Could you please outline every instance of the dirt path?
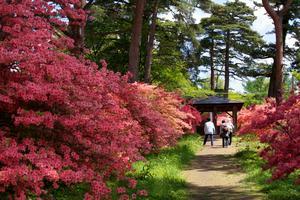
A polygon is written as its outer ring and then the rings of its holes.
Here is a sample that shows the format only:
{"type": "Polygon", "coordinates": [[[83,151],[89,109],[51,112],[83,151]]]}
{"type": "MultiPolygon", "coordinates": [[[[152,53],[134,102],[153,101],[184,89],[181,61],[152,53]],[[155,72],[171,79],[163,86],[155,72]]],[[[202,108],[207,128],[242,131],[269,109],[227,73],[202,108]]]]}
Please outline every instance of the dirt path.
{"type": "Polygon", "coordinates": [[[189,167],[184,171],[184,175],[188,183],[189,188],[190,200],[255,200],[259,200],[263,199],[263,196],[257,192],[249,185],[244,184],[243,181],[245,178],[245,174],[243,174],[234,159],[234,155],[237,151],[237,147],[233,144],[233,145],[227,148],[222,148],[222,143],[221,139],[217,139],[214,143],[213,147],[210,146],[210,141],[207,142],[205,147],[197,154],[195,159],[194,159],[189,167]]]}

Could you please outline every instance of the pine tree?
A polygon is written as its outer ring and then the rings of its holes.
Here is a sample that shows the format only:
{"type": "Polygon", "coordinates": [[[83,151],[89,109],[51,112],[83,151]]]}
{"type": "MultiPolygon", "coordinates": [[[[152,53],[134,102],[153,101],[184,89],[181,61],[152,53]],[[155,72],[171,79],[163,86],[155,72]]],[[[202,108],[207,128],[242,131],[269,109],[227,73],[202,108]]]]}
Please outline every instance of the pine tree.
{"type": "Polygon", "coordinates": [[[281,103],[283,99],[282,71],[283,67],[283,61],[284,41],[283,20],[284,14],[285,16],[288,11],[288,10],[291,5],[293,0],[287,0],[284,4],[283,8],[277,11],[274,10],[270,4],[269,0],[262,0],[263,5],[267,12],[269,14],[273,21],[275,26],[276,44],[276,50],[274,66],[272,72],[272,76],[274,83],[269,83],[273,85],[273,91],[270,95],[275,96],[277,104],[281,103]]]}
{"type": "Polygon", "coordinates": [[[220,46],[222,46],[222,42],[224,38],[222,34],[222,31],[220,30],[215,29],[214,24],[214,19],[215,18],[211,17],[210,18],[206,18],[202,19],[201,24],[205,31],[204,33],[205,37],[201,40],[201,47],[203,48],[203,52],[207,52],[209,55],[202,54],[201,58],[202,60],[202,65],[211,67],[210,68],[210,89],[213,90],[217,89],[216,86],[216,81],[217,77],[215,76],[217,71],[221,67],[222,63],[222,59],[223,54],[222,49],[220,46]]]}
{"type": "Polygon", "coordinates": [[[210,18],[205,20],[210,20],[209,31],[213,30],[217,33],[222,34],[221,41],[217,46],[221,47],[224,53],[224,73],[225,79],[224,88],[225,96],[229,95],[228,94],[229,88],[229,83],[230,73],[238,70],[240,66],[244,65],[246,60],[249,59],[251,53],[253,49],[258,48],[262,43],[262,39],[260,35],[256,32],[251,29],[251,25],[256,18],[254,15],[253,10],[244,3],[237,0],[235,1],[226,3],[224,6],[218,5],[213,6],[211,10],[212,14],[210,18]],[[238,60],[242,62],[234,61],[238,60]]]}

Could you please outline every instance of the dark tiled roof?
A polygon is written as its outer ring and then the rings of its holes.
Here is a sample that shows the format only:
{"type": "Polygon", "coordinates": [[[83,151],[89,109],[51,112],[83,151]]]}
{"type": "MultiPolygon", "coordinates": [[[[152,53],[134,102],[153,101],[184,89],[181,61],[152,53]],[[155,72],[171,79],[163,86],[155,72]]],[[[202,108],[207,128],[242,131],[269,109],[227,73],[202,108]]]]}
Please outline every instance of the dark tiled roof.
{"type": "Polygon", "coordinates": [[[229,99],[221,97],[215,96],[211,96],[207,98],[197,99],[193,99],[192,101],[192,105],[200,112],[213,112],[211,111],[217,112],[221,112],[232,111],[235,109],[240,110],[242,107],[244,103],[240,101],[229,100],[229,99]]]}
{"type": "Polygon", "coordinates": [[[193,105],[213,105],[224,104],[222,105],[227,104],[242,104],[245,102],[230,100],[226,98],[215,96],[209,96],[211,97],[200,99],[193,99],[192,102],[193,105]]]}

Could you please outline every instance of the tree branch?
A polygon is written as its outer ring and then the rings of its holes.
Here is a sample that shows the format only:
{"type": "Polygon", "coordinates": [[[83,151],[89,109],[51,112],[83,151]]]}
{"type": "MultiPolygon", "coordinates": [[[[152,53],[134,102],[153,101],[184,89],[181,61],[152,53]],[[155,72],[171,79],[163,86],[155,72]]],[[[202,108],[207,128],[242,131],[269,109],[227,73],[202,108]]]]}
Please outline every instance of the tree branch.
{"type": "Polygon", "coordinates": [[[287,0],[286,4],[284,4],[284,7],[279,11],[279,15],[283,16],[283,14],[284,16],[290,7],[293,1],[294,0],[287,0]]]}
{"type": "Polygon", "coordinates": [[[278,18],[278,14],[276,12],[271,6],[269,0],[262,0],[263,5],[268,14],[270,15],[273,20],[276,20],[278,18]]]}

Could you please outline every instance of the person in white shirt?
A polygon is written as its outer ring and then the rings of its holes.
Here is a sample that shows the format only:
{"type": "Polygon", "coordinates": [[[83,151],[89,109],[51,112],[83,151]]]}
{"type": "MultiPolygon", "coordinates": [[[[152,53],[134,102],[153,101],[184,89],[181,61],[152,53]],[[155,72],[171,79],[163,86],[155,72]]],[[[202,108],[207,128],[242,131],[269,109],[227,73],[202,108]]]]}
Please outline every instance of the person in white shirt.
{"type": "Polygon", "coordinates": [[[228,120],[227,118],[226,123],[227,128],[228,126],[229,136],[229,145],[231,145],[232,141],[232,135],[234,130],[234,126],[229,118],[228,120]]]}
{"type": "Polygon", "coordinates": [[[213,146],[213,136],[215,133],[215,128],[214,123],[210,120],[212,119],[208,118],[207,121],[204,126],[204,134],[205,132],[204,144],[202,145],[205,145],[207,141],[208,137],[210,137],[211,142],[211,146],[213,146]]]}

